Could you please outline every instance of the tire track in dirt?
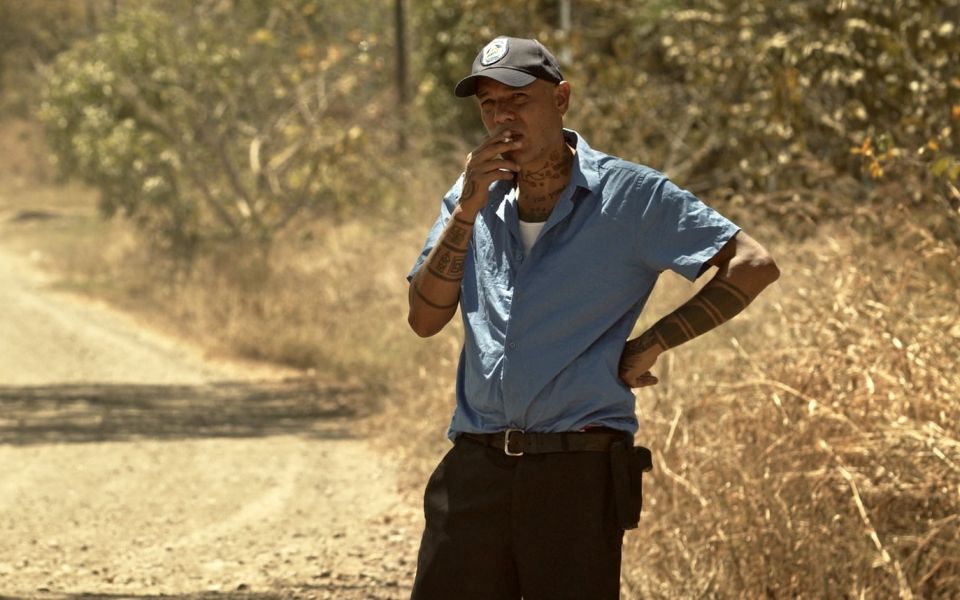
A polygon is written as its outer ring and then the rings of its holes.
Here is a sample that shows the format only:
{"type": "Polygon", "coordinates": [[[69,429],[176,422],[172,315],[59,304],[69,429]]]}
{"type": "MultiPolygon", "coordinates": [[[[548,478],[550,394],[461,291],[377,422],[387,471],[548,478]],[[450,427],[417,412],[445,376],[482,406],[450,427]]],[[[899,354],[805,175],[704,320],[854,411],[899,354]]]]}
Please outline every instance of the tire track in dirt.
{"type": "MultiPolygon", "coordinates": [[[[6,385],[80,382],[199,383],[219,378],[240,377],[246,379],[257,375],[226,364],[211,364],[197,351],[147,329],[126,315],[109,309],[105,305],[50,291],[48,279],[35,271],[24,260],[0,250],[0,304],[5,308],[0,323],[0,382],[6,385]]],[[[261,367],[258,374],[268,376],[271,370],[261,367]]]]}
{"type": "Polygon", "coordinates": [[[206,361],[200,353],[102,305],[51,291],[45,278],[18,257],[0,252],[0,400],[0,595],[28,598],[77,598],[84,594],[109,594],[128,597],[228,598],[239,592],[279,598],[400,598],[407,597],[419,514],[397,494],[394,469],[362,440],[354,437],[350,390],[286,380],[269,368],[206,361]]]}
{"type": "Polygon", "coordinates": [[[262,491],[259,495],[248,500],[233,512],[226,515],[220,520],[210,523],[167,545],[162,551],[175,552],[183,548],[202,546],[215,542],[219,544],[245,525],[269,521],[271,517],[281,514],[296,491],[296,484],[305,467],[302,450],[288,453],[289,458],[283,463],[281,472],[273,474],[271,485],[262,491]]]}

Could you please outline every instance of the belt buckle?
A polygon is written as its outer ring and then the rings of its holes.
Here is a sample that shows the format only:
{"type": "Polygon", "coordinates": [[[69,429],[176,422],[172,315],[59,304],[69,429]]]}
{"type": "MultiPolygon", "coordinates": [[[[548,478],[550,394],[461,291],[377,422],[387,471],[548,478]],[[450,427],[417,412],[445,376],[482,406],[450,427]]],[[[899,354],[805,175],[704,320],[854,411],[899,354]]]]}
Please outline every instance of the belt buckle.
{"type": "Polygon", "coordinates": [[[505,432],[504,441],[504,445],[503,449],[506,455],[511,456],[522,456],[525,454],[522,450],[519,452],[512,452],[509,447],[510,441],[510,437],[511,433],[524,433],[523,429],[512,428],[508,428],[505,432]]]}

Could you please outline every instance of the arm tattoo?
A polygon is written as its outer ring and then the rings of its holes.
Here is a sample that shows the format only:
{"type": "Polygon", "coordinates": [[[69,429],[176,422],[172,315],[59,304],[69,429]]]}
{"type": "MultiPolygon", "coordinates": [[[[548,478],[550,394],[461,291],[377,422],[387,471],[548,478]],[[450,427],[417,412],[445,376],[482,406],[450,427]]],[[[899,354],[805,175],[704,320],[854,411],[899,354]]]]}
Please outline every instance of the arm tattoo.
{"type": "Polygon", "coordinates": [[[462,245],[466,238],[467,232],[462,228],[457,226],[453,226],[448,231],[445,242],[449,242],[452,246],[458,247],[462,245]]]}
{"type": "Polygon", "coordinates": [[[415,293],[424,303],[433,308],[442,310],[446,310],[457,307],[459,303],[459,299],[452,304],[448,305],[440,305],[433,302],[428,299],[419,289],[416,285],[412,285],[413,289],[415,293]]]}
{"type": "Polygon", "coordinates": [[[454,217],[448,223],[437,244],[433,249],[427,259],[425,275],[428,276],[426,280],[415,279],[412,285],[416,296],[425,304],[437,310],[449,310],[458,306],[459,284],[464,277],[466,257],[473,224],[454,217]],[[436,301],[429,299],[420,286],[425,284],[429,294],[435,297],[439,296],[442,300],[436,301]],[[444,304],[452,300],[451,304],[444,304]]]}
{"type": "Polygon", "coordinates": [[[461,255],[456,255],[448,252],[443,254],[438,254],[434,261],[427,265],[428,271],[437,278],[450,282],[459,282],[462,278],[464,274],[464,265],[465,257],[461,255]]]}
{"type": "Polygon", "coordinates": [[[466,245],[469,239],[470,230],[457,222],[451,222],[427,265],[429,273],[442,280],[449,282],[459,282],[464,274],[465,256],[467,252],[466,245]]]}
{"type": "Polygon", "coordinates": [[[442,239],[443,244],[455,250],[462,251],[466,251],[466,246],[472,230],[472,223],[467,223],[455,217],[448,225],[442,239]]]}
{"type": "Polygon", "coordinates": [[[751,300],[749,296],[731,283],[722,279],[714,278],[695,296],[688,302],[656,323],[649,331],[664,349],[675,347],[716,327],[725,322],[743,310],[751,300]]]}
{"type": "Polygon", "coordinates": [[[453,253],[466,253],[467,250],[450,243],[448,240],[445,239],[441,241],[441,247],[453,253]]]}
{"type": "Polygon", "coordinates": [[[449,273],[457,279],[462,279],[464,272],[465,256],[453,256],[450,266],[449,273]]]}
{"type": "Polygon", "coordinates": [[[447,272],[451,264],[454,254],[445,247],[439,247],[427,266],[430,273],[435,276],[447,281],[459,281],[447,272]]]}

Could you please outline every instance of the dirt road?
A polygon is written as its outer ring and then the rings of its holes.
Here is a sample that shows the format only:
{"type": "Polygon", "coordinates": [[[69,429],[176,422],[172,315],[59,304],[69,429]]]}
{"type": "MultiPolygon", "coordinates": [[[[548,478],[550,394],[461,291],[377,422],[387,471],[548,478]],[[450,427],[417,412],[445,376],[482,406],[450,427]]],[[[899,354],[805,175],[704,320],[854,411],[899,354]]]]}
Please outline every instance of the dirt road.
{"type": "Polygon", "coordinates": [[[259,367],[214,362],[108,308],[49,290],[49,284],[20,257],[0,252],[0,598],[66,598],[402,598],[408,595],[418,524],[415,508],[397,494],[393,468],[356,433],[357,408],[365,403],[363,391],[346,385],[324,384],[259,367]]]}

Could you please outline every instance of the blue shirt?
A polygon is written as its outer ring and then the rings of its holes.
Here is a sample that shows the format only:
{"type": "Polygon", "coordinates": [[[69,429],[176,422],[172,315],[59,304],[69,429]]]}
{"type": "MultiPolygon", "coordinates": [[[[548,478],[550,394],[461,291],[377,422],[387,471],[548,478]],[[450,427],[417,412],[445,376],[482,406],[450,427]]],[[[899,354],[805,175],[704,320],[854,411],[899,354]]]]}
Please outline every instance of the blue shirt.
{"type": "MultiPolygon", "coordinates": [[[[705,264],[740,228],[653,169],[595,151],[576,132],[564,130],[568,142],[576,151],[571,177],[528,256],[523,253],[513,181],[497,181],[490,186],[489,201],[477,217],[466,259],[459,301],[465,335],[457,372],[456,405],[448,435],[453,440],[459,432],[491,433],[510,428],[541,432],[576,431],[588,425],[600,425],[636,433],[635,394],[618,377],[618,365],[625,343],[661,272],[669,269],[693,281],[707,268],[705,264]]],[[[443,198],[439,215],[407,280],[417,272],[442,232],[460,196],[463,174],[443,198]]]]}

